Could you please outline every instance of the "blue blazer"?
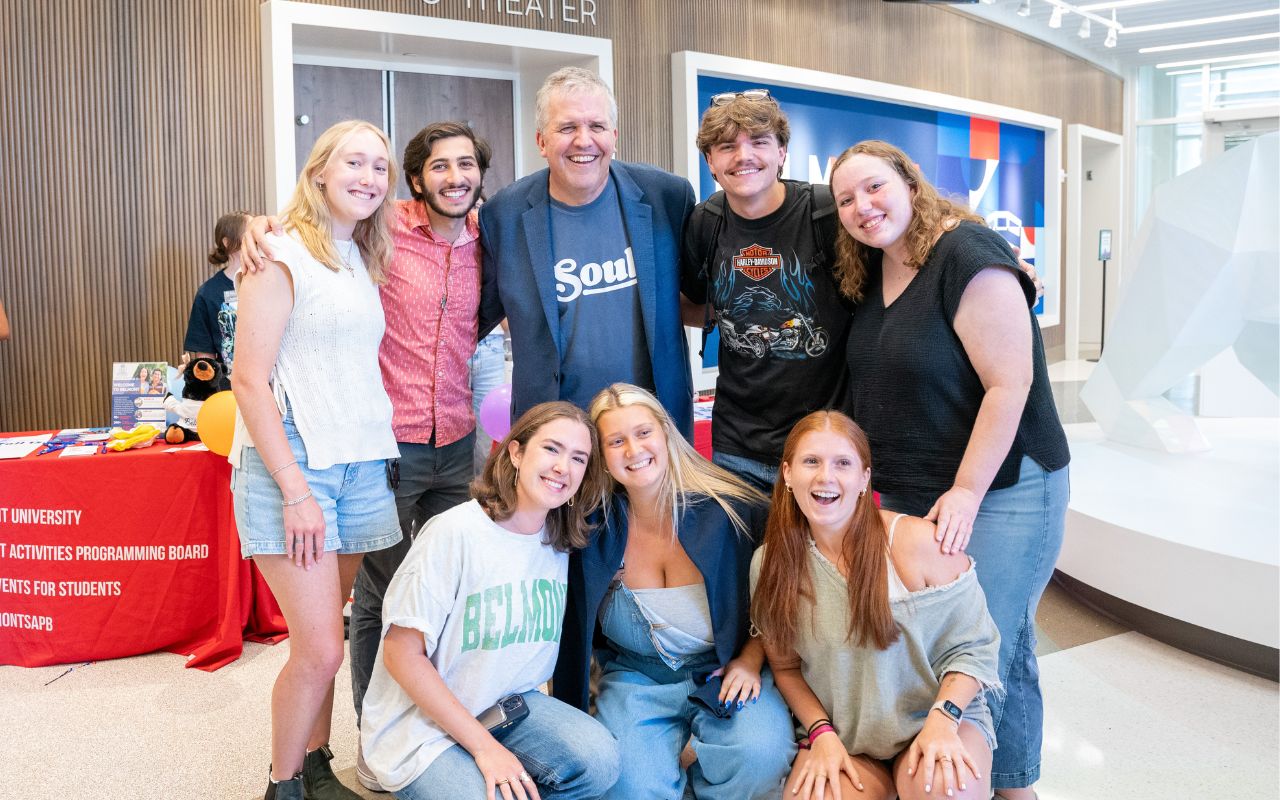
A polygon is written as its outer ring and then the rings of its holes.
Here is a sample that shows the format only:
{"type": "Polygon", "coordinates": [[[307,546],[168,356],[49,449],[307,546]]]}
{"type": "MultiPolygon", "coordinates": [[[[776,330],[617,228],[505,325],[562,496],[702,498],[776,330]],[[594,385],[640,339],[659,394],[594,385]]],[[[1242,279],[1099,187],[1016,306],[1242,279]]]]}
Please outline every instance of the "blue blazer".
{"type": "MultiPolygon", "coordinates": [[[[479,222],[483,256],[482,284],[479,331],[482,337],[505,317],[509,322],[514,361],[512,420],[537,403],[560,399],[561,342],[549,222],[549,169],[543,169],[506,187],[480,209],[479,222]]],[[[688,181],[648,165],[614,161],[609,168],[620,195],[624,224],[635,260],[643,322],[655,385],[651,388],[685,437],[692,440],[692,381],[679,300],[680,250],[685,222],[695,203],[688,181]]]]}
{"type": "MultiPolygon", "coordinates": [[[[746,536],[738,533],[720,505],[708,497],[692,499],[679,522],[677,538],[703,576],[707,592],[718,664],[723,666],[740,652],[749,635],[749,580],[751,557],[762,538],[767,511],[766,507],[733,503],[748,528],[746,536]]],[[[552,680],[552,696],[584,711],[588,710],[590,659],[594,645],[612,653],[609,642],[599,633],[598,616],[608,588],[622,564],[628,536],[628,503],[624,493],[615,494],[609,513],[584,549],[570,554],[566,605],[559,653],[552,680]]]]}

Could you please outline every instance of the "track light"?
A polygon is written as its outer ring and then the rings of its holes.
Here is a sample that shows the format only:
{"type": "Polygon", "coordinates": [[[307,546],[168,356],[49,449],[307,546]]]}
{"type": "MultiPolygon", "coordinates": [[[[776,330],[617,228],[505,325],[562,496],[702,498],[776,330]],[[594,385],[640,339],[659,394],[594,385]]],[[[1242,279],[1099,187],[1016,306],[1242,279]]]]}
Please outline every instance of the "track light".
{"type": "Polygon", "coordinates": [[[1061,28],[1064,10],[1061,6],[1054,6],[1048,25],[1051,28],[1056,29],[1061,28]]]}
{"type": "Polygon", "coordinates": [[[1077,34],[1081,39],[1086,39],[1090,38],[1091,32],[1091,20],[1087,17],[1083,18],[1083,19],[1077,34]]]}
{"type": "Polygon", "coordinates": [[[1017,15],[1021,17],[1029,17],[1031,14],[1031,0],[1022,0],[1016,12],[1017,15]]]}
{"type": "Polygon", "coordinates": [[[1112,25],[1108,27],[1108,31],[1104,43],[1105,48],[1112,48],[1116,47],[1118,38],[1115,9],[1112,9],[1111,17],[1112,25]]]}

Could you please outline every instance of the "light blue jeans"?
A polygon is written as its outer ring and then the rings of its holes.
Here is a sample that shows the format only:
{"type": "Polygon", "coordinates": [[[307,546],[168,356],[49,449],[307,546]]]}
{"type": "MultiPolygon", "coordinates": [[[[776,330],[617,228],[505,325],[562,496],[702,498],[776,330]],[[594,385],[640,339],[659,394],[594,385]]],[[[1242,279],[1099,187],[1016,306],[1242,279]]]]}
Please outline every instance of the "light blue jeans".
{"type": "MultiPolygon", "coordinates": [[[[478,422],[481,405],[485,396],[491,391],[502,385],[506,380],[504,335],[502,328],[498,327],[488,335],[479,341],[475,351],[468,362],[473,400],[473,412],[478,422]]],[[[482,469],[491,449],[493,441],[477,423],[473,457],[474,472],[478,475],[482,469]]]]}
{"type": "Polygon", "coordinates": [[[712,462],[728,470],[749,484],[761,490],[767,495],[771,494],[779,471],[780,463],[769,464],[745,457],[714,451],[712,462]]]}
{"type": "MultiPolygon", "coordinates": [[[[498,737],[502,745],[515,755],[537,784],[540,796],[546,800],[593,800],[604,794],[618,777],[619,744],[600,723],[575,708],[533,690],[522,695],[530,711],[527,718],[498,737]]],[[[394,793],[401,800],[483,800],[486,796],[484,779],[471,755],[456,743],[436,758],[426,770],[407,786],[394,793]]]]}
{"type": "MultiPolygon", "coordinates": [[[[1018,482],[1009,488],[988,492],[980,506],[967,552],[974,558],[978,579],[986,596],[989,611],[1001,634],[999,674],[1006,691],[1005,698],[989,697],[997,742],[991,773],[993,789],[1032,786],[1040,777],[1043,718],[1043,707],[1035,649],[1035,619],[1038,603],[1053,572],[1063,540],[1066,511],[1070,495],[1068,467],[1048,473],[1029,457],[1023,457],[1018,482]]],[[[923,516],[937,499],[934,493],[914,492],[881,495],[881,508],[923,516]]]]}
{"type": "Polygon", "coordinates": [[[688,697],[697,687],[693,675],[717,668],[715,651],[693,654],[672,651],[672,637],[663,636],[660,652],[652,635],[655,624],[646,618],[629,590],[619,582],[606,602],[601,628],[614,648],[612,657],[604,660],[597,704],[597,718],[617,737],[622,758],[619,778],[605,800],[673,800],[684,797],[687,779],[697,800],[760,800],[778,798],[795,752],[791,716],[766,667],[762,674],[762,689],[758,701],[735,711],[730,719],[723,719],[688,697]],[[679,755],[690,740],[698,759],[686,773],[679,768],[679,755]]]}

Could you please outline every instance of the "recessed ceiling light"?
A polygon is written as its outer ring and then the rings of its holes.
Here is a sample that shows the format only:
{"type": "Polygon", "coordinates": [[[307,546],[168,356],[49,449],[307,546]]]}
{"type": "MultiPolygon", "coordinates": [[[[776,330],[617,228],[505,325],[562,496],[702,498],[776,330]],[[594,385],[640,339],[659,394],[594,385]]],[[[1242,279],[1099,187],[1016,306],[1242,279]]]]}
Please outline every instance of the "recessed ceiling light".
{"type": "Polygon", "coordinates": [[[1092,11],[1121,8],[1151,4],[1159,2],[1164,2],[1167,0],[1113,0],[1110,2],[1100,2],[1083,5],[1078,6],[1079,10],[1088,11],[1092,11]]]}
{"type": "Polygon", "coordinates": [[[1184,43],[1143,48],[1139,49],[1139,54],[1145,54],[1232,44],[1269,39],[1280,39],[1280,32],[1233,37],[1184,43]]]}
{"type": "Polygon", "coordinates": [[[1135,26],[1124,26],[1123,31],[1127,34],[1131,34],[1212,24],[1280,15],[1280,9],[1272,9],[1219,16],[1135,26]]]}
{"type": "Polygon", "coordinates": [[[1280,51],[1273,51],[1248,54],[1204,58],[1160,63],[1156,65],[1156,69],[1163,69],[1190,66],[1201,64],[1208,64],[1259,59],[1264,60],[1260,63],[1271,63],[1275,61],[1280,61],[1280,51]]]}

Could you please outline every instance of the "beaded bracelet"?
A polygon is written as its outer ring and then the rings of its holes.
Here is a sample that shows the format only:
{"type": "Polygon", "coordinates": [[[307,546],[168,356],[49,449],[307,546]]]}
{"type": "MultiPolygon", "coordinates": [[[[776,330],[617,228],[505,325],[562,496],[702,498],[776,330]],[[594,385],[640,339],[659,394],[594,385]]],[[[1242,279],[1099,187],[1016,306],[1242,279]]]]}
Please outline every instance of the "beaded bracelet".
{"type": "Polygon", "coordinates": [[[269,477],[273,478],[279,473],[291,466],[295,465],[299,462],[295,459],[269,472],[269,477]]]}
{"type": "Polygon", "coordinates": [[[282,501],[282,507],[288,507],[293,506],[301,503],[312,496],[313,492],[309,489],[307,492],[294,500],[282,501]]]}

